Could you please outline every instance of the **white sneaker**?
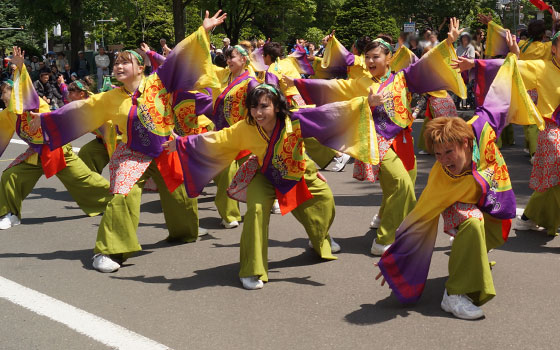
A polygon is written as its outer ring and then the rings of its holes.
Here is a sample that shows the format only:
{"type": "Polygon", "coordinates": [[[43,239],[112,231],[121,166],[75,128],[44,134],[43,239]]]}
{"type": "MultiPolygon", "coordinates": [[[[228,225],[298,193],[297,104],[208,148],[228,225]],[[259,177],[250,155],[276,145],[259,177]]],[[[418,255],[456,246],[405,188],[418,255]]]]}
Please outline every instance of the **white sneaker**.
{"type": "Polygon", "coordinates": [[[281,214],[280,206],[279,205],[278,200],[275,200],[272,207],[271,212],[271,213],[276,214],[281,214]]]}
{"type": "Polygon", "coordinates": [[[16,215],[14,215],[11,213],[7,213],[7,214],[1,217],[0,220],[0,230],[4,230],[20,224],[21,223],[19,219],[16,215]]]}
{"type": "Polygon", "coordinates": [[[109,257],[109,256],[101,254],[95,254],[93,258],[93,266],[95,270],[105,273],[109,273],[117,271],[120,267],[120,265],[109,257]]]}
{"type": "Polygon", "coordinates": [[[331,170],[337,172],[341,172],[349,161],[351,157],[348,155],[343,153],[342,156],[339,157],[335,157],[334,159],[336,163],[331,170]]]}
{"type": "Polygon", "coordinates": [[[523,151],[525,153],[530,154],[530,152],[528,148],[524,148],[523,151]]]}
{"type": "Polygon", "coordinates": [[[375,215],[370,223],[370,227],[371,229],[375,229],[379,228],[380,224],[381,218],[378,214],[375,214],[375,215]]]}
{"type": "MultiPolygon", "coordinates": [[[[331,253],[337,253],[341,251],[341,248],[339,244],[332,239],[332,236],[330,239],[331,249],[331,253]]],[[[308,244],[309,248],[313,249],[314,248],[312,243],[309,239],[308,244]]]]}
{"type": "Polygon", "coordinates": [[[522,230],[541,231],[545,229],[541,227],[536,224],[531,220],[525,220],[521,219],[521,215],[516,217],[515,225],[515,229],[518,230],[522,230]]]}
{"type": "Polygon", "coordinates": [[[448,295],[445,288],[443,298],[441,304],[441,308],[445,311],[453,314],[456,318],[471,320],[478,319],[484,316],[483,310],[473,304],[471,299],[465,295],[448,295]]]}
{"type": "Polygon", "coordinates": [[[198,229],[198,237],[204,236],[208,234],[209,233],[207,229],[200,227],[198,229]]]}
{"type": "Polygon", "coordinates": [[[427,151],[421,150],[417,153],[420,155],[429,155],[429,153],[427,151]]]}
{"type": "Polygon", "coordinates": [[[386,245],[378,244],[376,241],[376,239],[374,239],[371,249],[371,254],[373,255],[380,256],[384,254],[384,252],[392,245],[386,245]]]}
{"type": "Polygon", "coordinates": [[[234,221],[230,222],[229,223],[224,220],[222,220],[221,224],[224,228],[229,229],[235,228],[239,226],[239,222],[238,221],[234,221]]]}
{"type": "Polygon", "coordinates": [[[248,290],[254,290],[261,289],[264,287],[264,283],[256,276],[253,276],[249,277],[241,277],[240,280],[244,288],[248,290]]]}

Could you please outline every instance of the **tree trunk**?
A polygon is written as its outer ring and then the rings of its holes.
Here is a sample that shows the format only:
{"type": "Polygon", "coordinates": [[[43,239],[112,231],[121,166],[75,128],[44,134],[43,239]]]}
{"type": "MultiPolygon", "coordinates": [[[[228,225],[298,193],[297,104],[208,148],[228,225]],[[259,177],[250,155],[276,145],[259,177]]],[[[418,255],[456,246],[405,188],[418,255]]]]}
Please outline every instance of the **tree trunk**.
{"type": "Polygon", "coordinates": [[[173,13],[174,37],[175,35],[174,41],[176,45],[178,43],[185,38],[185,7],[186,3],[183,3],[183,0],[173,0],[173,13]]]}
{"type": "Polygon", "coordinates": [[[71,66],[78,58],[78,51],[84,50],[84,34],[82,18],[82,0],[70,0],[70,21],[71,43],[71,66]]]}

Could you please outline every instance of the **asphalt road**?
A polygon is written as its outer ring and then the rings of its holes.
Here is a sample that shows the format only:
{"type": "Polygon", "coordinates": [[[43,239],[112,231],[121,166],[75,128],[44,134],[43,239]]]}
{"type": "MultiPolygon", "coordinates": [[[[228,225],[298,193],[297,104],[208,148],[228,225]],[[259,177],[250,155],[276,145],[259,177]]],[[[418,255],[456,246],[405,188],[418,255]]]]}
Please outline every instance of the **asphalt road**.
{"type": "MultiPolygon", "coordinates": [[[[260,291],[245,291],[237,278],[241,227],[230,230],[221,229],[217,212],[213,204],[214,185],[210,185],[199,199],[200,223],[211,231],[209,235],[192,244],[170,245],[164,242],[166,231],[157,194],[148,193],[143,196],[138,235],[144,250],[115,273],[102,275],[91,268],[92,252],[100,217],[89,218],[82,213],[58,180],[41,178],[34,190],[24,202],[22,225],[0,232],[0,276],[97,316],[173,349],[421,349],[478,348],[549,349],[558,347],[560,238],[551,239],[543,232],[512,231],[509,241],[489,256],[498,263],[493,271],[497,297],[482,307],[487,317],[477,321],[458,320],[440,309],[450,247],[448,236],[439,232],[426,288],[419,303],[402,307],[387,287],[382,287],[373,279],[377,272],[372,263],[378,260],[368,253],[375,233],[368,224],[382,202],[379,184],[362,183],[352,179],[352,167],[348,166],[343,173],[323,172],[334,193],[337,213],[330,233],[343,248],[336,261],[323,262],[308,248],[305,231],[292,216],[272,215],[270,227],[269,256],[270,282],[260,291]]],[[[0,349],[107,349],[111,347],[0,297],[0,349]]],[[[517,194],[518,207],[524,207],[531,193],[527,185],[531,169],[528,157],[522,151],[522,129],[516,126],[517,145],[503,150],[517,194]]],[[[432,156],[418,156],[417,196],[421,193],[434,160],[432,156]]],[[[0,170],[25,149],[23,145],[11,144],[0,161],[0,170]]],[[[91,139],[87,136],[73,143],[78,147],[91,139]]],[[[414,123],[416,137],[422,124],[414,123]]]]}

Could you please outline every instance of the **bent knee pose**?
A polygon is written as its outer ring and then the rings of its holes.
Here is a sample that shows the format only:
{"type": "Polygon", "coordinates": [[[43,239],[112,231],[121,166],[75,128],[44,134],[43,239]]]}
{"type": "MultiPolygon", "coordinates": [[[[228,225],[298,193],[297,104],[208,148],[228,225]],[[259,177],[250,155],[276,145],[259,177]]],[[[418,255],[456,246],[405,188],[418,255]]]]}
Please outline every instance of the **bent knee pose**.
{"type": "Polygon", "coordinates": [[[124,136],[112,156],[109,165],[111,176],[111,190],[114,195],[107,208],[100,224],[95,245],[94,268],[102,272],[114,272],[120,267],[119,263],[141,249],[136,233],[139,222],[141,191],[147,178],[152,177],[157,184],[165,219],[169,233],[167,241],[195,242],[199,234],[208,233],[198,228],[198,213],[196,200],[187,198],[177,157],[163,151],[162,146],[169,138],[175,126],[173,109],[168,107],[174,93],[186,90],[196,90],[218,84],[212,78],[210,57],[206,57],[204,49],[208,44],[208,30],[224,21],[225,16],[218,13],[212,19],[207,15],[201,28],[177,45],[157,72],[145,78],[143,60],[135,51],[125,50],[115,60],[114,72],[123,87],[92,96],[86,100],[74,102],[50,114],[43,114],[40,119],[43,130],[49,135],[51,148],[68,139],[74,139],[97,128],[110,120],[124,136]]]}
{"type": "Polygon", "coordinates": [[[485,103],[477,108],[475,116],[467,123],[460,118],[440,117],[428,123],[425,132],[426,147],[435,153],[436,161],[429,175],[428,182],[415,208],[405,219],[397,231],[395,242],[384,254],[378,264],[382,275],[401,302],[406,303],[416,302],[420,297],[425,285],[437,233],[439,214],[444,217],[444,231],[454,236],[449,263],[449,276],[441,305],[442,309],[462,319],[477,319],[484,315],[480,306],[496,295],[486,252],[500,245],[507,239],[516,204],[506,164],[494,141],[508,121],[524,125],[534,123],[540,118],[534,109],[526,110],[531,103],[517,71],[515,56],[510,56],[499,70],[480,65],[478,74],[485,77],[476,89],[487,95],[476,99],[485,103]]]}
{"type": "Polygon", "coordinates": [[[91,171],[73,151],[70,144],[62,144],[51,151],[47,145],[41,129],[32,132],[29,124],[32,118],[29,112],[23,111],[38,109],[43,112],[49,111],[49,106],[41,99],[35,93],[24,65],[22,53],[19,48],[14,48],[14,55],[13,60],[18,68],[15,75],[15,82],[7,82],[0,86],[3,100],[8,107],[0,113],[0,155],[4,151],[14,132],[29,145],[29,149],[14,160],[2,174],[0,194],[0,229],[7,229],[20,223],[22,202],[33,189],[40,177],[44,174],[48,179],[52,176],[58,177],[75,201],[86,214],[90,216],[98,215],[103,212],[111,197],[108,181],[98,174],[91,171]]]}
{"type": "Polygon", "coordinates": [[[375,133],[365,98],[358,98],[343,104],[336,104],[315,108],[306,108],[289,113],[283,94],[276,87],[266,84],[261,84],[252,90],[247,97],[248,114],[246,119],[220,131],[173,140],[168,143],[170,150],[177,149],[182,163],[188,196],[197,196],[205,185],[230,162],[240,150],[248,149],[254,155],[242,166],[227,192],[233,198],[247,202],[247,211],[241,241],[240,279],[246,289],[260,289],[268,279],[267,257],[269,221],[270,212],[275,198],[279,201],[282,214],[292,213],[305,228],[314,249],[322,258],[329,260],[337,259],[331,254],[341,248],[330,238],[329,229],[334,217],[334,203],[332,193],[304,152],[304,137],[315,137],[328,147],[346,152],[365,162],[378,163],[378,152],[373,141],[375,133]],[[341,125],[359,125],[370,138],[358,138],[358,127],[348,127],[346,135],[340,135],[341,125]]]}
{"type": "MultiPolygon", "coordinates": [[[[411,131],[411,126],[414,120],[409,102],[411,98],[411,93],[423,93],[447,89],[452,90],[458,95],[465,96],[466,89],[460,75],[448,66],[455,54],[452,44],[459,35],[458,22],[454,21],[450,27],[449,39],[440,44],[411,65],[395,73],[391,71],[392,55],[390,44],[379,38],[367,44],[364,49],[365,64],[371,74],[355,79],[342,80],[298,79],[292,80],[307,103],[320,105],[331,102],[347,100],[356,96],[365,96],[369,93],[373,94],[373,114],[381,163],[375,166],[356,161],[354,167],[354,177],[360,180],[375,182],[378,178],[383,192],[383,201],[380,209],[377,233],[371,248],[372,255],[381,255],[394,240],[396,230],[408,213],[414,208],[416,201],[414,186],[416,175],[416,162],[411,131]]],[[[371,226],[377,226],[375,218],[371,226]]]]}

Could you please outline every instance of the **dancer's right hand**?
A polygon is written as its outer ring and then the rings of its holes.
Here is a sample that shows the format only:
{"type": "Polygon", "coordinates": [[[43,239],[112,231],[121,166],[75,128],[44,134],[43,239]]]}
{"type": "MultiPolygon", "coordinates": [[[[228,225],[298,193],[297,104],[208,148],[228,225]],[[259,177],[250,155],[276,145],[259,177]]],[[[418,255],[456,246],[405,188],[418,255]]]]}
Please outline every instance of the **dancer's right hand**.
{"type": "Polygon", "coordinates": [[[206,11],[204,20],[203,21],[202,25],[207,32],[211,31],[212,30],[217,26],[223,23],[227,17],[227,13],[225,13],[221,14],[222,10],[218,10],[214,16],[210,17],[209,18],[209,13],[210,12],[206,11]]]}
{"type": "Polygon", "coordinates": [[[32,135],[36,133],[39,129],[41,125],[41,120],[40,113],[29,111],[29,113],[32,118],[31,122],[29,124],[29,130],[32,135]]]}

